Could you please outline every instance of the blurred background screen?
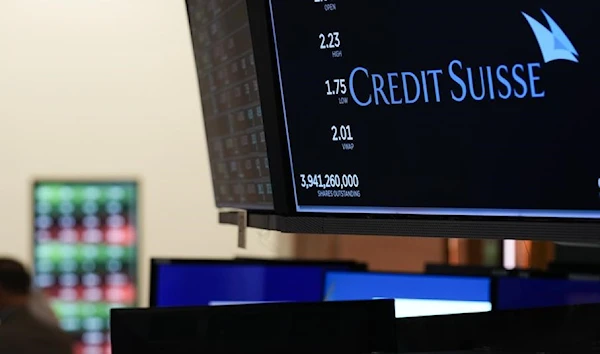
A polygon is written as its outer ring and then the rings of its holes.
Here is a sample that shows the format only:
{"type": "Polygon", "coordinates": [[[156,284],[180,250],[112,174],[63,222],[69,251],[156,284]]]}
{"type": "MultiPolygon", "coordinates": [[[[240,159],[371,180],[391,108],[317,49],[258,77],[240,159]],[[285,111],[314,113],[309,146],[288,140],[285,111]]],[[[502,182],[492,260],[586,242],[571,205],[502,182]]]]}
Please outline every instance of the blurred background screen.
{"type": "Polygon", "coordinates": [[[334,272],[327,272],[325,284],[325,299],[330,301],[351,300],[365,300],[381,298],[388,298],[395,299],[396,318],[436,315],[492,311],[491,286],[492,280],[488,277],[480,277],[441,275],[408,274],[353,272],[334,272]]]}
{"type": "Polygon", "coordinates": [[[202,0],[188,0],[187,5],[192,41],[200,90],[216,205],[220,207],[230,207],[268,210],[273,209],[273,195],[260,100],[248,14],[245,1],[233,0],[206,1],[202,0]]]}
{"type": "Polygon", "coordinates": [[[589,279],[534,278],[503,277],[497,278],[497,297],[496,302],[498,310],[505,310],[529,308],[572,305],[581,304],[600,303],[600,282],[597,276],[593,279],[590,275],[589,279]]]}
{"type": "Polygon", "coordinates": [[[34,265],[35,283],[49,297],[62,327],[76,338],[76,354],[110,354],[110,345],[108,329],[110,308],[135,305],[137,297],[137,190],[136,182],[50,182],[36,182],[34,189],[34,265]]]}
{"type": "Polygon", "coordinates": [[[284,302],[315,302],[322,301],[323,295],[323,283],[326,270],[346,270],[354,268],[355,264],[316,263],[297,264],[248,262],[240,261],[221,261],[199,260],[192,261],[161,263],[154,264],[152,271],[152,284],[151,305],[162,307],[173,306],[220,305],[238,303],[279,301],[284,302]]]}

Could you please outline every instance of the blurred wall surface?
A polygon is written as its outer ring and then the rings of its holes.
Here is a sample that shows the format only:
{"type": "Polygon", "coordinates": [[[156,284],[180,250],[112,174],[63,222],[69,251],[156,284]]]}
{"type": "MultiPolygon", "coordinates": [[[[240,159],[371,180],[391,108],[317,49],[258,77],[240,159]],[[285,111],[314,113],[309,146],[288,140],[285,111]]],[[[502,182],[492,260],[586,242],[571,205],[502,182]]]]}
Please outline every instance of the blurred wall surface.
{"type": "Polygon", "coordinates": [[[150,257],[229,257],[235,255],[283,256],[289,253],[290,238],[267,232],[252,232],[249,237],[249,251],[239,252],[236,247],[235,227],[219,226],[214,205],[202,116],[192,50],[184,1],[150,0],[1,0],[0,5],[0,175],[0,254],[13,255],[30,263],[32,258],[31,193],[32,181],[37,178],[137,178],[141,183],[140,227],[141,233],[141,303],[147,301],[148,263],[150,257]]]}
{"type": "Polygon", "coordinates": [[[308,259],[325,259],[329,258],[344,259],[353,259],[368,263],[370,269],[378,271],[419,272],[424,271],[426,264],[431,263],[438,264],[447,262],[448,250],[447,239],[437,238],[395,237],[317,235],[304,235],[297,237],[295,252],[299,258],[308,259]]]}

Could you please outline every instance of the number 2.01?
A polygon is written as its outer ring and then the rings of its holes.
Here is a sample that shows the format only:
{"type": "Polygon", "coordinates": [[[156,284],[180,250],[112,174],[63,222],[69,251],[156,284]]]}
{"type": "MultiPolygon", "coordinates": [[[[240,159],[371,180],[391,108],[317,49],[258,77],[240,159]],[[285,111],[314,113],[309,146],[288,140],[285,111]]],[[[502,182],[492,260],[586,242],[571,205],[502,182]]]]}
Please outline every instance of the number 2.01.
{"type": "Polygon", "coordinates": [[[353,141],[353,138],[350,125],[342,125],[338,127],[332,125],[331,130],[333,135],[332,137],[332,141],[353,141]]]}

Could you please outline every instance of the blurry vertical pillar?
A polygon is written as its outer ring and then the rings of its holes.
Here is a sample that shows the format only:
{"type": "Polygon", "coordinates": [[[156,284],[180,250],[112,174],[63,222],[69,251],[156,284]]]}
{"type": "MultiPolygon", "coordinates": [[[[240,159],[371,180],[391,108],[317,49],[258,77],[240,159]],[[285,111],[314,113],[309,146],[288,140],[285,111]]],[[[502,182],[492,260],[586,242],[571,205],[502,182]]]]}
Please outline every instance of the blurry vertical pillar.
{"type": "Polygon", "coordinates": [[[483,240],[470,239],[465,241],[467,244],[467,265],[480,266],[484,264],[483,259],[484,261],[484,244],[483,240]]]}
{"type": "Polygon", "coordinates": [[[526,269],[531,268],[531,263],[532,241],[518,240],[516,243],[516,264],[517,268],[522,269],[526,269]]]}
{"type": "Polygon", "coordinates": [[[446,240],[447,244],[447,256],[448,264],[453,265],[462,265],[463,263],[464,254],[466,253],[466,244],[463,240],[455,238],[450,238],[446,240]]]}
{"type": "Polygon", "coordinates": [[[482,251],[483,265],[487,266],[502,267],[502,240],[498,240],[492,239],[494,240],[484,240],[482,244],[482,251]]]}
{"type": "Polygon", "coordinates": [[[554,260],[555,249],[555,245],[551,242],[539,241],[532,241],[531,248],[531,259],[530,263],[532,268],[539,269],[545,269],[549,266],[547,265],[554,260]]]}
{"type": "Polygon", "coordinates": [[[456,265],[483,266],[500,266],[502,261],[501,241],[497,240],[460,239],[448,239],[449,264],[456,265]]]}
{"type": "Polygon", "coordinates": [[[332,259],[355,260],[368,263],[371,270],[415,272],[422,272],[427,263],[446,263],[448,254],[447,239],[437,238],[398,237],[366,236],[326,235],[303,235],[296,235],[296,257],[300,259],[332,259]]]}
{"type": "Polygon", "coordinates": [[[338,259],[338,254],[337,243],[340,236],[332,235],[297,234],[295,236],[295,257],[300,259],[315,260],[338,259]]]}
{"type": "MultiPolygon", "coordinates": [[[[553,261],[554,257],[554,244],[550,242],[523,240],[519,240],[515,242],[514,256],[516,260],[515,265],[517,268],[524,269],[546,269],[549,263],[553,261]]],[[[509,252],[509,250],[504,250],[504,252],[509,252]]]]}
{"type": "Polygon", "coordinates": [[[460,238],[449,238],[447,242],[448,244],[448,264],[454,265],[456,266],[461,265],[465,265],[469,264],[469,240],[464,239],[460,238]]]}

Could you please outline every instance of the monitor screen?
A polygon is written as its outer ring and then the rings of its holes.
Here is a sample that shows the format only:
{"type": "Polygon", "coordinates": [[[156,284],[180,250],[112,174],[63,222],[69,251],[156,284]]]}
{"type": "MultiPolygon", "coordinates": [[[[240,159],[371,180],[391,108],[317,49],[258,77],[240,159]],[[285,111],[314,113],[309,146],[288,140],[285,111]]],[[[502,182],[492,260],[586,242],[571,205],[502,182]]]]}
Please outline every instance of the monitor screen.
{"type": "Polygon", "coordinates": [[[497,280],[497,294],[496,298],[495,309],[502,310],[520,309],[540,307],[561,306],[600,303],[600,278],[596,277],[589,277],[589,279],[568,279],[534,278],[502,277],[497,280]]]}
{"type": "Polygon", "coordinates": [[[273,354],[328,353],[359,354],[389,352],[394,354],[397,350],[397,341],[393,301],[376,301],[258,304],[239,306],[202,306],[179,308],[151,308],[119,309],[111,311],[112,339],[114,354],[273,354]]]}
{"type": "Polygon", "coordinates": [[[204,118],[216,205],[220,207],[237,207],[247,209],[273,209],[272,191],[261,107],[248,16],[245,0],[186,0],[204,118]]]}
{"type": "Polygon", "coordinates": [[[296,210],[300,212],[408,214],[516,217],[600,218],[600,164],[595,163],[600,146],[597,99],[600,74],[597,65],[600,55],[595,29],[600,12],[600,3],[579,0],[564,2],[545,0],[522,2],[441,1],[409,2],[381,0],[374,7],[361,0],[298,1],[268,0],[275,48],[275,61],[292,172],[296,210]]]}
{"type": "Polygon", "coordinates": [[[209,305],[224,305],[263,302],[310,302],[323,301],[323,282],[326,270],[333,269],[349,269],[349,266],[316,264],[288,264],[235,261],[164,261],[157,261],[153,263],[151,291],[151,305],[161,307],[209,305]]]}
{"type": "Polygon", "coordinates": [[[68,182],[40,181],[34,185],[34,265],[35,283],[48,296],[63,329],[73,334],[76,339],[75,354],[110,353],[110,346],[108,330],[110,308],[135,306],[137,296],[137,184],[133,182],[68,182]]]}
{"type": "Polygon", "coordinates": [[[385,298],[395,299],[396,318],[492,311],[491,290],[491,279],[487,277],[478,277],[408,274],[353,272],[339,272],[333,271],[326,274],[325,289],[325,299],[329,301],[352,300],[361,300],[385,298]]]}

